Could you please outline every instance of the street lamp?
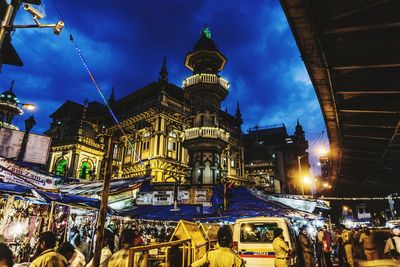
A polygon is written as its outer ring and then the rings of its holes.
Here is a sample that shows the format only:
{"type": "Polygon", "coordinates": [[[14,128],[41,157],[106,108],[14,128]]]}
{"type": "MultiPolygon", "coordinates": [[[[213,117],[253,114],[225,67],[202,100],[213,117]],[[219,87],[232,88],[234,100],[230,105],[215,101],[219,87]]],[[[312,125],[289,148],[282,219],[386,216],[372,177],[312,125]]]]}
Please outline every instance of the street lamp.
{"type": "Polygon", "coordinates": [[[22,162],[23,161],[26,150],[27,143],[28,141],[29,133],[36,124],[36,122],[32,114],[28,119],[25,120],[25,131],[20,151],[18,157],[18,161],[22,162]]]}
{"type": "MultiPolygon", "coordinates": [[[[297,156],[298,161],[298,165],[299,175],[300,178],[303,177],[302,172],[301,163],[301,159],[308,156],[308,154],[303,154],[305,155],[297,156]]],[[[303,183],[301,183],[302,195],[304,198],[304,187],[303,183]]]]}
{"type": "Polygon", "coordinates": [[[36,109],[36,105],[35,105],[31,103],[17,103],[20,105],[24,108],[30,111],[32,111],[36,109]]]}

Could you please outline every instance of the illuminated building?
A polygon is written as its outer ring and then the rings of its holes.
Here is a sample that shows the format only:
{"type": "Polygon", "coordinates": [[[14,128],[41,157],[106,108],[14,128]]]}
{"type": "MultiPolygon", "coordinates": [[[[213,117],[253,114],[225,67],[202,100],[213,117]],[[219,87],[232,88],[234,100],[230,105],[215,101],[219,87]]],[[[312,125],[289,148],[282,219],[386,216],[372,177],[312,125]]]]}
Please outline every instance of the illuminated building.
{"type": "Polygon", "coordinates": [[[300,156],[300,162],[303,175],[308,175],[310,167],[306,150],[308,149],[308,142],[305,138],[303,129],[298,120],[294,135],[289,135],[284,124],[261,127],[257,126],[248,130],[248,133],[244,135],[245,147],[245,171],[246,175],[257,187],[261,187],[268,191],[278,193],[301,193],[301,181],[299,178],[299,163],[298,159],[300,156]]]}
{"type": "Polygon", "coordinates": [[[113,153],[113,177],[132,177],[144,175],[146,171],[146,165],[150,163],[154,183],[172,182],[177,180],[183,183],[201,185],[210,185],[219,183],[222,177],[237,184],[244,184],[248,181],[243,177],[243,146],[241,128],[242,121],[239,106],[235,116],[221,110],[220,103],[228,94],[228,82],[217,74],[226,64],[226,57],[216,48],[208,28],[204,28],[199,39],[194,48],[186,57],[186,65],[194,74],[186,79],[182,88],[169,82],[167,66],[165,58],[157,81],[153,82],[120,99],[115,99],[114,89],[109,100],[109,104],[119,119],[121,126],[128,135],[123,136],[119,128],[111,119],[105,106],[97,102],[93,102],[83,105],[67,100],[51,117],[53,121],[47,133],[53,140],[48,168],[50,172],[84,178],[100,178],[105,145],[100,143],[98,137],[105,133],[111,134],[118,141],[113,153]]]}

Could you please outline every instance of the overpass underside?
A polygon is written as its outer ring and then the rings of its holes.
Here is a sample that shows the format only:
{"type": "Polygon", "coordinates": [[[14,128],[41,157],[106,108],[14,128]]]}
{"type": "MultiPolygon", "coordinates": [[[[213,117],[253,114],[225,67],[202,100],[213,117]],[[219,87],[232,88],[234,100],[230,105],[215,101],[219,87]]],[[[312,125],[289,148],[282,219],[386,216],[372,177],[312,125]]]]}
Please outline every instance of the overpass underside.
{"type": "Polygon", "coordinates": [[[400,0],[329,0],[280,0],[319,99],[326,124],[332,150],[332,166],[331,177],[333,181],[336,195],[376,195],[399,192],[400,184],[400,0]]]}

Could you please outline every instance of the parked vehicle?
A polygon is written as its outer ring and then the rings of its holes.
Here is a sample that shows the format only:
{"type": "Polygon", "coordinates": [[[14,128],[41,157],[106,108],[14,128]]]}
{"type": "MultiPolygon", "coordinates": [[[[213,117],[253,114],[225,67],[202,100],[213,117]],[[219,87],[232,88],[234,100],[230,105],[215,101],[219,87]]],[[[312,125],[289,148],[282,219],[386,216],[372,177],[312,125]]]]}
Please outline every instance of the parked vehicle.
{"type": "MultiPolygon", "coordinates": [[[[296,236],[292,226],[287,219],[276,217],[255,217],[253,218],[245,218],[236,220],[234,227],[233,235],[234,249],[238,252],[239,256],[246,261],[246,267],[274,267],[275,253],[272,244],[274,237],[274,228],[282,228],[284,237],[285,240],[292,251],[296,251],[296,236]]],[[[296,266],[299,258],[295,257],[290,260],[290,266],[296,266]]]]}

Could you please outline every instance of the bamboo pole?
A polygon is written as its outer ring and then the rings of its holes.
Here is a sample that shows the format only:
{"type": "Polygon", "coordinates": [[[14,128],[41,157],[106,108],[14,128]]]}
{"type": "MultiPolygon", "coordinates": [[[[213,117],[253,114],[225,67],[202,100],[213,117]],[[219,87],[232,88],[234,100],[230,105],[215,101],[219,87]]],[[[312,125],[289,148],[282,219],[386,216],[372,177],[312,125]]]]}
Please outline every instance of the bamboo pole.
{"type": "Polygon", "coordinates": [[[101,251],[103,246],[102,245],[104,237],[104,232],[106,217],[108,209],[108,201],[112,171],[112,150],[113,152],[112,146],[113,146],[111,137],[109,137],[107,151],[107,158],[104,175],[103,187],[102,191],[101,204],[97,220],[96,236],[95,245],[95,249],[93,258],[93,262],[94,266],[98,267],[100,263],[101,251]]]}

